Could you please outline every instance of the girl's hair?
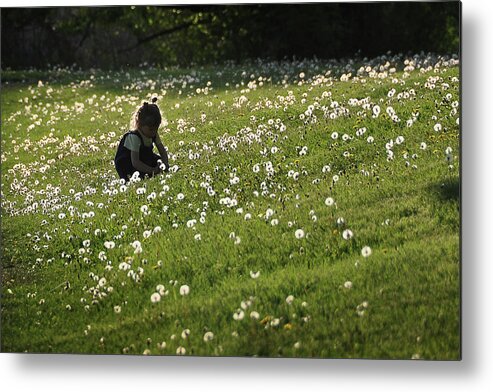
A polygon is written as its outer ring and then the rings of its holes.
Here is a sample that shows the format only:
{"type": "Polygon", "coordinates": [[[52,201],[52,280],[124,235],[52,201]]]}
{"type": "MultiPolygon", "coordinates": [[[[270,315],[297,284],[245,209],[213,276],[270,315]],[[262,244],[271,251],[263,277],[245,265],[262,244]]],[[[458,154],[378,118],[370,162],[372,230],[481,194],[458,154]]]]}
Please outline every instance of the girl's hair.
{"type": "Polygon", "coordinates": [[[157,97],[152,98],[152,103],[144,102],[142,106],[135,112],[132,118],[131,125],[131,129],[136,129],[140,126],[144,126],[157,127],[161,124],[162,117],[159,109],[155,102],[157,102],[157,97]]]}

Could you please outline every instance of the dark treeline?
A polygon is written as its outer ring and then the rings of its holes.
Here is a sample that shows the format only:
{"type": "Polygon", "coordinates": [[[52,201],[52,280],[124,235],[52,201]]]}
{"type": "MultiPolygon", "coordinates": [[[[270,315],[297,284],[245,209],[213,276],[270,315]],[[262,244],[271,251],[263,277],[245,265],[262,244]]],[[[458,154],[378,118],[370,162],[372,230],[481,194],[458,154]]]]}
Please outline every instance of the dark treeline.
{"type": "Polygon", "coordinates": [[[51,65],[76,65],[84,67],[116,68],[139,65],[145,62],[160,65],[184,65],[214,63],[229,60],[240,61],[253,58],[261,58],[277,60],[285,58],[337,58],[357,55],[364,56],[375,56],[386,52],[401,53],[417,52],[458,53],[459,45],[460,3],[454,2],[416,2],[285,4],[157,6],[28,8],[2,8],[1,13],[1,63],[3,69],[34,67],[41,68],[51,65]]]}

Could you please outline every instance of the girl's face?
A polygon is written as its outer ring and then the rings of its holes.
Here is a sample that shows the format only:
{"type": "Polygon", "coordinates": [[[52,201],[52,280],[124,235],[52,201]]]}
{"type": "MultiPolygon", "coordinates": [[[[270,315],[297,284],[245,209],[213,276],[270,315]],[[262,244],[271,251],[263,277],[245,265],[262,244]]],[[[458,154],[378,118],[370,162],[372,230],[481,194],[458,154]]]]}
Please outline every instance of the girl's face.
{"type": "Polygon", "coordinates": [[[141,126],[138,128],[141,133],[145,136],[149,138],[154,138],[157,134],[157,132],[159,127],[153,127],[145,125],[146,126],[141,126]]]}

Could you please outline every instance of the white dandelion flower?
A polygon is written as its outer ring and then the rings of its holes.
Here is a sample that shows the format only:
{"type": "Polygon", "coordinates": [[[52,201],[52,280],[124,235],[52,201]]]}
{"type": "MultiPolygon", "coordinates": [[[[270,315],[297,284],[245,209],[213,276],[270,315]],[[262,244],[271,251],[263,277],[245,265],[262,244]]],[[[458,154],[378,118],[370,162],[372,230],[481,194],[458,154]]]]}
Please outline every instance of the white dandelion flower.
{"type": "Polygon", "coordinates": [[[243,319],[244,317],[244,311],[240,309],[238,309],[233,315],[233,319],[237,321],[239,321],[243,319]]]}
{"type": "Polygon", "coordinates": [[[250,318],[256,320],[258,320],[260,316],[258,312],[256,311],[252,311],[250,314],[250,318]]]}
{"type": "Polygon", "coordinates": [[[113,249],[115,246],[115,242],[111,241],[105,241],[104,244],[105,248],[109,249],[113,249]]]}
{"type": "Polygon", "coordinates": [[[338,226],[343,226],[345,223],[345,219],[341,217],[339,217],[336,222],[338,226]]]}
{"type": "Polygon", "coordinates": [[[346,240],[348,240],[352,238],[353,236],[353,232],[349,229],[345,229],[342,234],[343,238],[346,240]]]}
{"type": "Polygon", "coordinates": [[[351,281],[347,281],[344,283],[344,287],[347,289],[351,289],[353,286],[353,285],[351,281]]]}
{"type": "Polygon", "coordinates": [[[327,199],[326,197],[325,204],[325,205],[330,206],[332,206],[334,203],[334,199],[332,197],[328,197],[327,199]]]}
{"type": "Polygon", "coordinates": [[[257,279],[260,275],[260,271],[255,272],[251,271],[250,272],[250,277],[253,279],[257,279]]]}
{"type": "Polygon", "coordinates": [[[294,296],[292,295],[288,295],[288,296],[285,300],[288,305],[291,305],[294,300],[294,296]]]}
{"type": "Polygon", "coordinates": [[[161,295],[158,293],[156,292],[152,294],[150,299],[152,303],[156,303],[160,301],[161,299],[161,295]]]}
{"type": "Polygon", "coordinates": [[[205,333],[203,338],[204,342],[208,342],[212,340],[213,340],[214,336],[214,334],[210,331],[209,331],[205,333]]]}
{"type": "Polygon", "coordinates": [[[180,294],[180,295],[185,296],[189,294],[190,290],[189,286],[187,285],[182,285],[179,290],[180,294]]]}
{"type": "Polygon", "coordinates": [[[368,246],[364,246],[361,251],[362,256],[366,258],[367,257],[369,257],[372,253],[372,251],[370,247],[368,246]]]}
{"type": "Polygon", "coordinates": [[[297,229],[295,232],[295,237],[298,239],[300,239],[304,237],[305,236],[305,232],[301,229],[297,229]]]}

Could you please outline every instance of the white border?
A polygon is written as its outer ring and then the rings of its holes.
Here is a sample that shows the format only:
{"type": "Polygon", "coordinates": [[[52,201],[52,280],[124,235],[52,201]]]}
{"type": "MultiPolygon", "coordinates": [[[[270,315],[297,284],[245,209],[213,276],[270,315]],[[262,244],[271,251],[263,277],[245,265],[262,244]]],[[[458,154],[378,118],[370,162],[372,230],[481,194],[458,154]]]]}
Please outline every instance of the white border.
{"type": "MultiPolygon", "coordinates": [[[[0,383],[3,390],[30,390],[71,391],[109,390],[128,391],[224,391],[233,392],[237,390],[282,391],[318,390],[331,388],[343,390],[376,391],[485,391],[493,384],[491,366],[493,326],[492,289],[493,266],[490,229],[492,216],[491,184],[493,180],[490,168],[493,144],[492,109],[493,99],[491,42],[493,37],[490,2],[482,0],[463,0],[463,45],[462,182],[462,258],[463,360],[459,362],[440,362],[285,359],[211,358],[153,358],[110,356],[46,355],[0,354],[0,383]]],[[[32,1],[6,0],[0,6],[34,6],[107,5],[200,3],[196,1],[167,2],[139,1],[47,1],[40,4],[32,1]]],[[[228,1],[214,1],[213,3],[239,3],[228,1]]]]}

